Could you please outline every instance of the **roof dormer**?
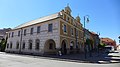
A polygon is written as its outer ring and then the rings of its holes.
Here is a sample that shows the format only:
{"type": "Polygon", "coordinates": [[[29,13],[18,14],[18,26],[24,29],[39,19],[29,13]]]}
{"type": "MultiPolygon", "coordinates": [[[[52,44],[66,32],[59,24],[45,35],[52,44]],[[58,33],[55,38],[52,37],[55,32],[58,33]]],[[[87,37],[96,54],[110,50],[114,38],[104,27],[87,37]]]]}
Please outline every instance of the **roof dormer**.
{"type": "Polygon", "coordinates": [[[71,15],[71,10],[69,6],[67,4],[67,8],[66,6],[64,10],[67,14],[71,15]]]}
{"type": "Polygon", "coordinates": [[[77,22],[81,23],[80,22],[80,17],[78,15],[76,18],[77,22]]]}

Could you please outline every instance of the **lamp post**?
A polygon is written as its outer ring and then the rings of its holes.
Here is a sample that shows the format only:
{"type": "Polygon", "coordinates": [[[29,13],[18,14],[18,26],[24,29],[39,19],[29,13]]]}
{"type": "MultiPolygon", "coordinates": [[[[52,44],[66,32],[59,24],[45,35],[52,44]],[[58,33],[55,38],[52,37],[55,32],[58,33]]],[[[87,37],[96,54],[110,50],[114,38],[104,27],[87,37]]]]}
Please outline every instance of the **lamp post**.
{"type": "Polygon", "coordinates": [[[83,40],[84,46],[85,58],[85,60],[87,56],[86,55],[86,50],[87,52],[86,48],[85,39],[86,41],[85,36],[85,23],[88,22],[89,22],[89,15],[85,15],[84,18],[84,30],[83,28],[84,32],[84,35],[83,40]]]}

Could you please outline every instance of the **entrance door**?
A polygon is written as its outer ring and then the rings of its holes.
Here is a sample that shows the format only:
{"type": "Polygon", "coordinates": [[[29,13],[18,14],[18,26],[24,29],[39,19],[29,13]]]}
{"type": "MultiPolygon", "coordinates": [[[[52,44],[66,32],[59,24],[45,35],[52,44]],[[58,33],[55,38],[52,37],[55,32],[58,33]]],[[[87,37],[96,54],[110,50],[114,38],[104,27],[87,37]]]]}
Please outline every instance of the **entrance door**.
{"type": "Polygon", "coordinates": [[[67,54],[66,43],[64,40],[62,43],[62,49],[61,47],[62,53],[63,54],[67,54]]]}

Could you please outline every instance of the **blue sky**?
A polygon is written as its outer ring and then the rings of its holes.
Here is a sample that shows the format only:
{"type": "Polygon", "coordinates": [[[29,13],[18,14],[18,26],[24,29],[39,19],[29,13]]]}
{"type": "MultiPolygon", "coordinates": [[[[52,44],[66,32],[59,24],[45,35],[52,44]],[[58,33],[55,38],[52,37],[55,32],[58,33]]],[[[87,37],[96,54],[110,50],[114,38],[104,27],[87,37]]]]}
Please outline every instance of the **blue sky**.
{"type": "Polygon", "coordinates": [[[81,18],[82,25],[83,23],[83,18],[85,15],[89,15],[90,21],[90,22],[86,24],[86,28],[97,33],[98,32],[100,33],[100,37],[108,37],[116,40],[118,44],[118,37],[120,34],[120,26],[119,28],[120,23],[119,18],[120,20],[120,0],[0,0],[0,29],[3,28],[13,28],[21,24],[38,18],[44,16],[52,14],[60,11],[66,7],[69,2],[70,9],[71,7],[73,17],[76,17],[78,14],[81,18]]]}

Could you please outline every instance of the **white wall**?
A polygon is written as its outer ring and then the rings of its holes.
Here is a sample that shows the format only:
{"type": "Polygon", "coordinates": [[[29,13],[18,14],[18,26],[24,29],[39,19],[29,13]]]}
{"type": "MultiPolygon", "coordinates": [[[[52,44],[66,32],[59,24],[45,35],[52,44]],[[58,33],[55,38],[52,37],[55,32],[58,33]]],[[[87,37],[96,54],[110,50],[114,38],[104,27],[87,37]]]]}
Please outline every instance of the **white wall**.
{"type": "MultiPolygon", "coordinates": [[[[44,48],[45,42],[49,39],[53,39],[55,41],[56,45],[56,47],[59,47],[59,30],[58,32],[59,28],[58,30],[59,26],[59,20],[57,19],[49,21],[42,23],[40,23],[41,25],[40,31],[41,30],[39,34],[35,32],[37,32],[37,25],[30,26],[25,28],[22,28],[24,34],[24,29],[26,29],[26,36],[22,35],[22,42],[24,40],[26,42],[25,45],[25,49],[21,51],[23,52],[34,53],[32,52],[37,53],[44,53],[44,48]],[[35,48],[35,40],[38,39],[40,40],[40,44],[39,51],[36,51],[35,48]],[[30,38],[33,42],[33,45],[32,50],[29,50],[28,47],[28,41],[30,38]],[[49,23],[53,23],[53,32],[48,32],[48,25],[49,23]],[[30,34],[30,30],[33,26],[34,30],[32,31],[34,31],[33,35],[30,34]]],[[[8,38],[8,42],[6,43],[9,43],[9,48],[7,49],[6,47],[6,51],[17,51],[20,49],[17,50],[16,47],[16,42],[19,41],[20,43],[21,39],[21,34],[18,38],[18,31],[20,30],[21,32],[21,29],[17,29],[19,30],[15,30],[8,32],[11,33],[11,36],[13,31],[14,33],[14,37],[12,37],[8,38]],[[13,44],[12,49],[10,49],[10,42],[14,43],[13,44]]]]}

